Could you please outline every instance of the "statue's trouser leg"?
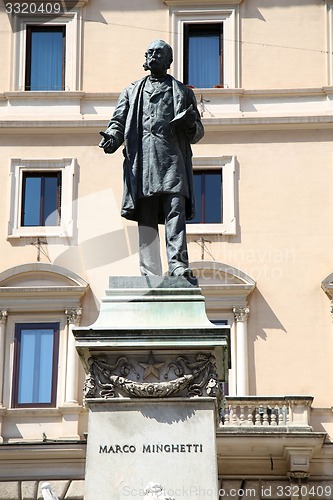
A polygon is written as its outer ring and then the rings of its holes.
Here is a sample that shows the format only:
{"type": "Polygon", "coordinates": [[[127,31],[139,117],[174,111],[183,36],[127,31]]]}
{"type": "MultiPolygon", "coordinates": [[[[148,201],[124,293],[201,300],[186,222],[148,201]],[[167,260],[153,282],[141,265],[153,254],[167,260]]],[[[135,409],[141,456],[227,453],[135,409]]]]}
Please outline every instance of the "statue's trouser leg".
{"type": "Polygon", "coordinates": [[[139,249],[140,269],[141,275],[162,275],[162,267],[160,255],[160,244],[158,230],[158,214],[159,210],[158,205],[158,198],[154,197],[147,198],[139,199],[139,220],[138,224],[139,238],[139,249]]]}
{"type": "Polygon", "coordinates": [[[189,264],[188,259],[188,255],[186,239],[186,226],[185,203],[185,198],[183,195],[171,194],[163,196],[163,206],[165,218],[165,228],[166,246],[169,271],[169,275],[173,274],[174,270],[179,267],[188,268],[189,264]]]}

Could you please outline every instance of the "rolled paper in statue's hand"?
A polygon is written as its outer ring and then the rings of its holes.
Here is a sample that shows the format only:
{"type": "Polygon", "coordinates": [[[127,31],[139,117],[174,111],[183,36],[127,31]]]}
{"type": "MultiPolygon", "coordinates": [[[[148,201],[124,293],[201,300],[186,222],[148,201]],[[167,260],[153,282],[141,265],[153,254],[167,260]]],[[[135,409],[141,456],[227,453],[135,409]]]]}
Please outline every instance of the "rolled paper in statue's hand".
{"type": "MultiPolygon", "coordinates": [[[[175,116],[170,122],[171,127],[173,131],[184,128],[189,125],[188,124],[189,116],[193,117],[192,116],[192,114],[194,114],[194,118],[196,118],[195,112],[193,110],[193,105],[191,104],[188,108],[175,116]]],[[[194,119],[192,126],[196,123],[194,119]]]]}

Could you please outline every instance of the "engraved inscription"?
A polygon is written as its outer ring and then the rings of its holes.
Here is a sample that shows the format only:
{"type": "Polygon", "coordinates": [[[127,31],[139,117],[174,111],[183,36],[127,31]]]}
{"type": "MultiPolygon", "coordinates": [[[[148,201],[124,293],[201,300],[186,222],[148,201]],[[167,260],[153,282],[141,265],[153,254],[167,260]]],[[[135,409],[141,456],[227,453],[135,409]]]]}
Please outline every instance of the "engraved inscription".
{"type": "Polygon", "coordinates": [[[203,444],[197,443],[175,443],[171,444],[169,443],[147,444],[143,443],[142,447],[138,448],[132,444],[119,445],[121,444],[107,444],[99,445],[99,454],[116,454],[141,453],[145,454],[158,453],[203,453],[203,444]]]}

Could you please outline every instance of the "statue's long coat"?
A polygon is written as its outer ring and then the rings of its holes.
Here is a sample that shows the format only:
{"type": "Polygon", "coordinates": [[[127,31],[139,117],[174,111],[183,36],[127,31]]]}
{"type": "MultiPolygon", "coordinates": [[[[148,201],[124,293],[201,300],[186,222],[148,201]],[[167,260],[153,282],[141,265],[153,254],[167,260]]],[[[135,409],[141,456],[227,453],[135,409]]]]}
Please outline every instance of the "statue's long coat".
{"type": "MultiPolygon", "coordinates": [[[[129,220],[138,220],[138,197],[141,154],[141,140],[143,91],[147,77],[134,83],[122,92],[113,116],[107,128],[106,133],[112,136],[115,141],[114,151],[124,142],[124,188],[121,215],[129,220]]],[[[193,185],[192,153],[190,144],[198,142],[204,134],[193,91],[172,77],[168,76],[172,82],[174,117],[192,105],[197,117],[195,127],[189,131],[185,128],[173,131],[177,138],[179,151],[182,156],[182,160],[185,165],[187,185],[189,194],[186,204],[186,219],[193,218],[195,211],[195,201],[193,185]]],[[[164,223],[164,219],[159,222],[164,223]]]]}

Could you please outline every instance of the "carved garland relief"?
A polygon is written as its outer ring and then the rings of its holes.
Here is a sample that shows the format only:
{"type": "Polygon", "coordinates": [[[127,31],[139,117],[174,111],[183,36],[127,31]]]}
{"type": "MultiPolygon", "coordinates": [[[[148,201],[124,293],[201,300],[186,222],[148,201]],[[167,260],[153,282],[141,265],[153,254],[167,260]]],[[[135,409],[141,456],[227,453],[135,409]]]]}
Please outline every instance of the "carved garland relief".
{"type": "Polygon", "coordinates": [[[189,397],[194,396],[203,396],[220,397],[220,389],[216,369],[215,357],[210,354],[198,353],[194,356],[177,356],[174,361],[156,361],[151,352],[147,361],[141,361],[122,356],[113,360],[103,356],[88,358],[89,369],[84,386],[84,398],[102,398],[106,399],[124,396],[144,398],[160,398],[180,395],[189,397]],[[155,377],[158,381],[144,381],[155,377]],[[159,381],[163,375],[164,381],[159,381]],[[164,374],[160,374],[161,370],[164,374]]]}

